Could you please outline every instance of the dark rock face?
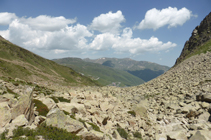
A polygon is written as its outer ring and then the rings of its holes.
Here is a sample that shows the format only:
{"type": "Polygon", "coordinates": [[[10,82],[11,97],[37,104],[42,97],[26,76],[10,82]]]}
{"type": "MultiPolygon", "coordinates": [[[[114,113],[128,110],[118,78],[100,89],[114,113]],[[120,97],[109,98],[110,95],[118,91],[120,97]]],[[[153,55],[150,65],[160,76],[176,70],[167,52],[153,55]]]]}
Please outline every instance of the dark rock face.
{"type": "Polygon", "coordinates": [[[198,47],[205,43],[206,42],[211,39],[211,11],[203,20],[200,24],[200,25],[195,28],[192,33],[192,35],[189,39],[188,42],[187,40],[182,51],[179,58],[176,61],[175,65],[176,65],[183,61],[187,56],[188,55],[196,51],[198,47]]]}

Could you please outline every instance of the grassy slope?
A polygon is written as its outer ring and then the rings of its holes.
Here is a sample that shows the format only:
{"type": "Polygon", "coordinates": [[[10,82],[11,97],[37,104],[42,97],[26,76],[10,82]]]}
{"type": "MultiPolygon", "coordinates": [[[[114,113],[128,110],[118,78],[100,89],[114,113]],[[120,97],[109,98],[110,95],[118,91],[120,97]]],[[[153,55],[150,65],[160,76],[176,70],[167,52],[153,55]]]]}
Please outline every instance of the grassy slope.
{"type": "Polygon", "coordinates": [[[36,79],[39,79],[49,81],[53,81],[60,84],[64,84],[81,85],[97,85],[92,80],[77,73],[73,70],[67,67],[62,66],[52,61],[43,58],[35,54],[31,53],[31,52],[11,43],[8,41],[2,38],[0,38],[0,75],[3,76],[8,76],[14,78],[20,78],[28,81],[32,81],[32,77],[36,77],[36,79]]]}
{"type": "Polygon", "coordinates": [[[101,85],[107,85],[112,83],[113,82],[120,82],[122,83],[121,86],[133,86],[141,84],[145,82],[143,80],[132,75],[127,72],[110,68],[111,67],[103,66],[104,65],[88,62],[86,62],[80,59],[76,58],[63,58],[65,59],[61,59],[53,60],[56,62],[63,65],[73,68],[73,69],[86,75],[87,76],[91,75],[92,78],[96,79],[99,77],[100,77],[98,81],[101,85]]]}

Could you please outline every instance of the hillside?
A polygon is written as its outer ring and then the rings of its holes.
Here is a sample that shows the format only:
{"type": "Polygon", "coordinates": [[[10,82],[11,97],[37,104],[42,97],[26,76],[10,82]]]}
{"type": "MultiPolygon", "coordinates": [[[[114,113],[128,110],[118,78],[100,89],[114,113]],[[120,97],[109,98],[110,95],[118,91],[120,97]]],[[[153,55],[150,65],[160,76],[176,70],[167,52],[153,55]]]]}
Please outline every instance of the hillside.
{"type": "Polygon", "coordinates": [[[79,74],[70,68],[62,66],[61,66],[54,62],[43,58],[33,53],[14,44],[13,44],[1,37],[0,38],[0,76],[15,78],[19,78],[30,82],[34,82],[42,84],[49,84],[49,85],[57,83],[62,85],[62,84],[66,85],[69,84],[77,86],[82,85],[97,85],[93,81],[86,77],[79,74]]]}
{"type": "MultiPolygon", "coordinates": [[[[152,80],[141,85],[137,86],[123,88],[112,86],[106,86],[102,87],[98,86],[68,87],[60,87],[54,90],[21,82],[13,82],[0,80],[0,139],[50,139],[61,140],[65,139],[104,140],[210,140],[211,136],[211,57],[211,52],[203,50],[211,47],[210,39],[203,44],[197,47],[197,53],[192,54],[182,61],[163,74],[152,80]]],[[[84,63],[81,59],[72,59],[72,61],[84,63]]],[[[113,66],[111,62],[106,62],[105,65],[113,66]]],[[[11,60],[8,57],[8,62],[12,64],[11,60]]],[[[68,62],[68,58],[61,61],[68,62]]],[[[0,58],[2,62],[7,60],[0,58]]],[[[10,55],[11,59],[16,56],[10,55]]],[[[7,67],[0,67],[4,70],[7,67]]]]}
{"type": "Polygon", "coordinates": [[[143,83],[145,82],[141,79],[132,75],[133,74],[128,73],[128,72],[115,69],[109,67],[96,63],[86,62],[79,58],[64,58],[62,59],[54,59],[53,61],[57,62],[59,64],[67,66],[74,69],[76,71],[84,74],[84,75],[89,77],[94,80],[94,79],[104,86],[109,85],[129,86],[135,86],[143,83]]]}
{"type": "Polygon", "coordinates": [[[170,67],[160,65],[155,63],[144,61],[136,61],[129,58],[120,59],[116,58],[107,58],[93,59],[95,60],[90,59],[86,58],[88,59],[83,59],[84,61],[89,62],[97,63],[110,67],[114,68],[114,69],[126,71],[137,77],[141,78],[142,79],[146,82],[151,80],[162,74],[168,70],[169,68],[170,67]]]}
{"type": "Polygon", "coordinates": [[[202,53],[206,53],[207,51],[211,51],[211,46],[210,48],[211,40],[210,42],[211,36],[211,11],[203,20],[198,27],[197,25],[196,27],[193,31],[191,36],[188,41],[187,40],[182,51],[179,57],[176,61],[175,65],[179,64],[180,63],[187,58],[194,55],[202,53]]]}

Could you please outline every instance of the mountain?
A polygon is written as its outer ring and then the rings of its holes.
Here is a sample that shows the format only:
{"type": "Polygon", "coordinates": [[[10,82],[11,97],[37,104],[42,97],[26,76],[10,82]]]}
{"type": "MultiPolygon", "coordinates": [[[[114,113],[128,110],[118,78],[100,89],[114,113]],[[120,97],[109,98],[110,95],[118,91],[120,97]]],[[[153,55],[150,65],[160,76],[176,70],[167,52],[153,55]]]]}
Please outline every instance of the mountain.
{"type": "MultiPolygon", "coordinates": [[[[63,86],[53,90],[29,84],[0,80],[0,139],[49,139],[58,140],[62,139],[107,140],[186,140],[210,140],[211,136],[211,73],[211,51],[204,51],[204,48],[211,48],[210,39],[203,44],[195,47],[199,53],[187,54],[188,57],[177,64],[165,73],[150,81],[140,85],[131,87],[99,86],[91,86],[75,87],[63,86]]],[[[111,60],[103,64],[112,67],[114,67],[111,60]]],[[[74,59],[72,61],[84,63],[81,59],[74,59]]],[[[1,58],[1,62],[8,60],[1,58]]],[[[69,62],[68,58],[62,61],[69,62]]],[[[8,67],[0,67],[4,70],[8,67]]],[[[56,86],[58,82],[53,85],[56,86]]],[[[10,57],[14,57],[12,54],[10,57]]]]}
{"type": "Polygon", "coordinates": [[[207,51],[211,51],[211,46],[210,48],[211,40],[210,42],[211,36],[211,11],[203,20],[198,27],[197,25],[196,27],[193,31],[191,36],[188,41],[187,40],[182,51],[179,57],[176,61],[175,65],[179,64],[180,63],[187,58],[194,55],[202,53],[206,53],[207,51]]]}
{"type": "Polygon", "coordinates": [[[91,62],[101,64],[105,66],[111,67],[115,69],[120,70],[126,71],[137,77],[141,78],[142,79],[146,82],[151,80],[162,74],[168,70],[169,68],[170,67],[160,65],[155,63],[144,61],[136,61],[129,58],[120,59],[116,58],[106,58],[94,59],[94,60],[86,58],[87,59],[82,59],[87,62],[91,62]]]}
{"type": "Polygon", "coordinates": [[[54,83],[62,84],[66,85],[69,84],[77,86],[82,85],[97,85],[95,82],[88,78],[76,72],[70,68],[63,66],[59,65],[56,63],[52,61],[43,58],[37,55],[10,42],[6,40],[2,37],[0,37],[0,76],[15,78],[19,78],[27,81],[34,82],[42,84],[56,84],[54,83]]]}
{"type": "Polygon", "coordinates": [[[117,85],[115,84],[122,86],[135,86],[143,83],[145,82],[141,79],[125,71],[120,70],[111,68],[104,65],[98,64],[99,63],[86,62],[79,58],[65,58],[61,59],[54,59],[53,61],[57,63],[62,65],[67,66],[74,69],[74,70],[83,74],[86,76],[90,77],[92,79],[97,81],[102,85],[108,85],[113,83],[113,85],[117,85]]]}

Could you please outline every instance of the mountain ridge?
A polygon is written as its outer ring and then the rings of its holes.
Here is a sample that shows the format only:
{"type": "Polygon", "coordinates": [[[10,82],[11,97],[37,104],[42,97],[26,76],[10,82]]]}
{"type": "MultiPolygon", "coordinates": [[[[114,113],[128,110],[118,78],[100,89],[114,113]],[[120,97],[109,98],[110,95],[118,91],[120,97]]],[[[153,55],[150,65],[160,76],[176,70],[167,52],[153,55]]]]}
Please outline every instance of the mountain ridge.
{"type": "MultiPolygon", "coordinates": [[[[200,25],[196,26],[191,35],[191,36],[188,41],[186,41],[182,51],[180,55],[177,59],[175,63],[175,65],[179,64],[180,63],[185,59],[193,55],[202,53],[200,50],[203,50],[200,47],[210,41],[211,37],[211,12],[201,21],[200,25]]],[[[203,54],[204,53],[207,51],[211,51],[211,48],[209,47],[205,48],[204,47],[203,54]]]]}
{"type": "Polygon", "coordinates": [[[81,85],[85,84],[89,85],[98,85],[88,78],[81,75],[77,73],[73,70],[72,69],[67,67],[61,66],[50,60],[41,57],[31,52],[12,43],[2,37],[0,37],[0,72],[1,76],[5,76],[9,77],[18,78],[32,82],[41,83],[47,83],[46,80],[49,83],[55,82],[56,83],[66,84],[81,85]]]}

